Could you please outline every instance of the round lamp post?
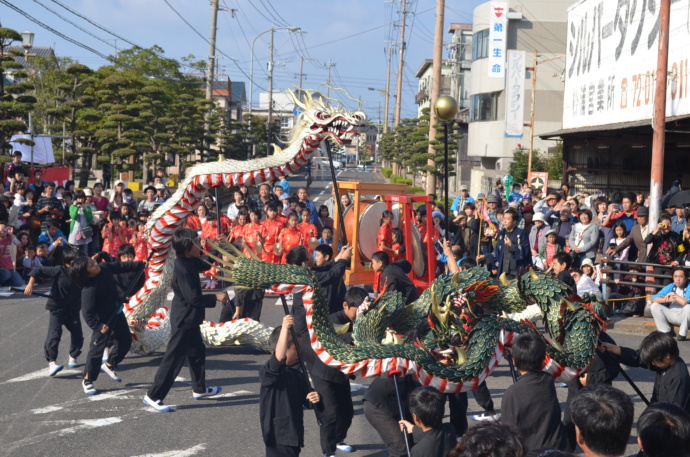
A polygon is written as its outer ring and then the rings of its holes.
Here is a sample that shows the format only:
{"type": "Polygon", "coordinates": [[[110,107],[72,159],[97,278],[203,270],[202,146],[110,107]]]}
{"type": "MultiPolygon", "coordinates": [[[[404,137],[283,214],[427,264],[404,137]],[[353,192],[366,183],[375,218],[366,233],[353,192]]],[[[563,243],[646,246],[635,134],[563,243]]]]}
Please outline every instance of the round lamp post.
{"type": "Polygon", "coordinates": [[[443,122],[444,126],[444,161],[445,173],[444,190],[445,204],[447,213],[445,219],[445,235],[446,241],[450,239],[449,229],[450,225],[449,198],[449,170],[448,147],[449,125],[454,120],[458,110],[457,102],[453,97],[447,96],[441,96],[436,101],[433,107],[437,120],[443,122]]]}

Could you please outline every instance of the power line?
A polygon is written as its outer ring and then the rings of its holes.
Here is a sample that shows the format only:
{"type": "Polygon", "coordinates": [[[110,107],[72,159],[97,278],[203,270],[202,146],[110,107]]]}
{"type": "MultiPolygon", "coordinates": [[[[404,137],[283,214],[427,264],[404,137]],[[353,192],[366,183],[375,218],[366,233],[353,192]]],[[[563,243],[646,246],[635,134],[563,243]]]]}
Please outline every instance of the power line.
{"type": "Polygon", "coordinates": [[[118,50],[116,46],[105,39],[98,36],[83,28],[77,24],[64,17],[58,13],[37,0],[32,0],[36,3],[55,15],[59,18],[68,23],[72,25],[78,29],[104,43],[118,50]]]}
{"type": "MultiPolygon", "coordinates": [[[[208,44],[210,44],[209,40],[204,36],[191,24],[170,4],[168,0],[163,0],[168,6],[174,12],[199,36],[208,44]]],[[[233,62],[233,63],[238,69],[246,78],[250,79],[249,75],[238,65],[238,60],[228,55],[221,50],[216,46],[216,50],[217,52],[233,62]]],[[[265,91],[266,89],[262,87],[257,84],[257,87],[265,91]]],[[[4,2],[6,0],[0,0],[4,2]]]]}
{"type": "Polygon", "coordinates": [[[73,14],[81,18],[90,23],[96,27],[117,38],[129,44],[134,47],[141,48],[143,49],[143,47],[136,44],[131,41],[126,39],[115,33],[96,23],[87,17],[81,14],[66,6],[60,2],[56,0],[50,0],[54,3],[60,6],[68,11],[73,14]]]}
{"type": "Polygon", "coordinates": [[[13,5],[6,0],[0,0],[0,3],[4,4],[38,25],[69,42],[74,44],[106,60],[112,62],[116,60],[109,56],[107,56],[92,48],[86,45],[63,34],[52,28],[30,15],[21,9],[13,5]]]}
{"type": "Polygon", "coordinates": [[[271,23],[273,23],[274,22],[272,18],[267,17],[262,11],[257,8],[257,7],[252,0],[248,3],[267,21],[271,23]]]}
{"type": "Polygon", "coordinates": [[[289,25],[288,21],[287,21],[281,16],[273,5],[272,6],[271,0],[266,0],[270,7],[271,7],[278,17],[286,26],[289,25]]]}

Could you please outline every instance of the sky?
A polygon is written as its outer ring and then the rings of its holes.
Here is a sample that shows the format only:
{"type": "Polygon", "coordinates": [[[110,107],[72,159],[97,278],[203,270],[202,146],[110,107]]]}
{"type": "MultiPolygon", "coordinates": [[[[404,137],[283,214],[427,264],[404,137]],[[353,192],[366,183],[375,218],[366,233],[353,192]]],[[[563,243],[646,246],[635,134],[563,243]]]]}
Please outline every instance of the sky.
{"type": "MultiPolygon", "coordinates": [[[[249,98],[250,44],[261,33],[273,27],[300,27],[305,33],[292,33],[285,30],[276,31],[274,38],[274,88],[288,88],[298,85],[301,57],[305,58],[303,88],[325,90],[329,60],[331,65],[331,87],[344,87],[352,97],[363,101],[363,109],[372,121],[378,123],[380,109],[383,113],[384,95],[379,90],[385,89],[387,64],[385,48],[400,41],[400,0],[353,0],[343,1],[321,0],[220,0],[221,11],[218,16],[217,40],[219,73],[228,75],[232,81],[245,81],[249,98]]],[[[41,27],[6,5],[10,4],[60,33],[105,55],[110,55],[131,46],[120,37],[141,47],[157,45],[164,49],[166,57],[179,59],[192,54],[199,60],[208,58],[209,46],[200,35],[209,39],[211,12],[210,0],[150,0],[0,0],[0,23],[19,32],[28,31],[35,33],[34,46],[52,46],[58,56],[70,57],[93,68],[106,64],[106,60],[41,27]],[[177,15],[173,9],[186,19],[198,34],[177,15]],[[60,5],[65,6],[82,16],[75,15],[60,5]],[[88,22],[84,18],[102,27],[105,31],[88,22]]],[[[414,75],[425,58],[432,58],[436,0],[408,0],[405,63],[403,67],[403,92],[401,118],[416,117],[414,98],[417,92],[417,80],[414,75]]],[[[254,106],[258,105],[259,93],[267,88],[267,67],[270,32],[256,39],[254,47],[254,106]]],[[[445,5],[444,42],[449,43],[448,25],[452,22],[471,23],[473,9],[485,0],[449,1],[445,5]]],[[[390,122],[392,123],[398,55],[396,47],[392,68],[390,122]]],[[[357,103],[348,100],[346,106],[355,109],[357,103]]],[[[444,59],[449,51],[444,47],[444,59]]]]}

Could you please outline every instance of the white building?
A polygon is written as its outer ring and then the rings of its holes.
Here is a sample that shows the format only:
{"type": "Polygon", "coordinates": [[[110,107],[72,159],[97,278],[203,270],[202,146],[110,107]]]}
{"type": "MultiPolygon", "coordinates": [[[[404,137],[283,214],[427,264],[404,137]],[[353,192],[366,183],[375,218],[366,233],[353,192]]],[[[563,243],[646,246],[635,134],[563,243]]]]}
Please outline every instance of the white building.
{"type": "MultiPolygon", "coordinates": [[[[562,119],[564,86],[562,76],[565,66],[567,23],[567,10],[573,0],[513,0],[505,2],[487,2],[474,9],[473,16],[473,29],[470,98],[470,113],[468,139],[468,156],[481,159],[481,169],[486,171],[483,176],[499,175],[501,170],[507,170],[512,159],[514,151],[519,147],[528,148],[530,130],[529,126],[531,106],[532,73],[524,67],[534,67],[533,50],[538,52],[537,78],[534,119],[534,148],[544,151],[553,146],[553,142],[543,141],[537,137],[541,133],[560,129],[562,119]],[[518,57],[511,70],[508,61],[509,51],[522,50],[522,54],[509,54],[518,57]]],[[[473,175],[472,191],[476,192],[478,188],[473,175]]]]}
{"type": "MultiPolygon", "coordinates": [[[[418,78],[418,93],[415,98],[415,102],[418,106],[418,117],[422,116],[422,111],[426,108],[430,108],[433,68],[433,59],[425,59],[414,76],[418,78]]],[[[452,68],[448,61],[443,61],[442,68],[442,77],[441,96],[447,95],[451,95],[451,78],[452,68]]]]}

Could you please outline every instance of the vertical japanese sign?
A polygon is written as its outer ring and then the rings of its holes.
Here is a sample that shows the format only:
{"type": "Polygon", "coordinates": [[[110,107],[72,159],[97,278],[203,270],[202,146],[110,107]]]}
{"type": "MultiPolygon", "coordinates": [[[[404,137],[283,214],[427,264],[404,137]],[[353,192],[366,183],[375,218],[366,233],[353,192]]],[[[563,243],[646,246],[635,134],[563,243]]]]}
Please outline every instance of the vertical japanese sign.
{"type": "Polygon", "coordinates": [[[507,28],[507,24],[508,2],[491,2],[490,7],[489,33],[488,56],[488,78],[503,78],[505,75],[505,63],[507,28]]]}
{"type": "Polygon", "coordinates": [[[505,137],[523,137],[525,89],[525,51],[513,50],[507,50],[506,81],[506,92],[505,137]]]}

